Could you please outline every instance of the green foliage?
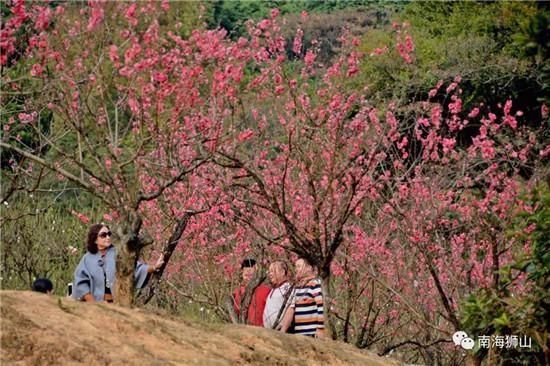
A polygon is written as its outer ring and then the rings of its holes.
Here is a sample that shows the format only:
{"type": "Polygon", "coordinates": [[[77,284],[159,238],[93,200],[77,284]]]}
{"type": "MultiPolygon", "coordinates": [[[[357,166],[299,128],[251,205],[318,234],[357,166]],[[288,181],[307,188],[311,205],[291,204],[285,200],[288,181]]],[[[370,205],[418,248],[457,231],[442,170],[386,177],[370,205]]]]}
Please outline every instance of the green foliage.
{"type": "MultiPolygon", "coordinates": [[[[539,187],[527,201],[535,208],[533,212],[523,213],[517,216],[516,225],[513,230],[514,234],[521,243],[530,244],[531,253],[527,255],[518,253],[518,259],[510,266],[503,268],[501,289],[484,289],[470,295],[462,306],[463,329],[469,334],[478,335],[524,335],[532,338],[532,348],[513,348],[500,350],[498,357],[506,364],[531,365],[544,365],[550,356],[549,344],[550,340],[550,187],[546,184],[539,187]],[[524,277],[526,292],[519,294],[514,291],[513,285],[524,277]]],[[[482,359],[485,355],[486,349],[477,349],[476,354],[482,359]]]]}
{"type": "MultiPolygon", "coordinates": [[[[36,126],[15,122],[16,116],[20,111],[24,110],[24,100],[17,98],[7,98],[6,102],[0,109],[0,139],[7,141],[21,148],[28,147],[36,151],[39,155],[48,151],[41,144],[39,134],[48,134],[50,129],[53,118],[53,114],[47,110],[43,110],[37,117],[37,121],[36,126]]],[[[20,162],[21,156],[11,151],[2,150],[0,153],[1,169],[5,169],[16,163],[20,162]]]]}
{"type": "MultiPolygon", "coordinates": [[[[413,64],[405,64],[393,46],[389,45],[389,53],[371,58],[361,66],[365,83],[369,88],[371,97],[385,100],[392,99],[407,105],[427,99],[428,92],[439,79],[449,83],[457,74],[463,78],[460,86],[463,91],[463,110],[468,110],[483,102],[488,110],[497,110],[497,105],[509,98],[514,101],[514,109],[523,110],[526,123],[537,126],[541,123],[539,98],[546,93],[541,81],[541,65],[536,65],[521,50],[523,46],[514,41],[522,25],[538,17],[540,12],[535,2],[413,2],[406,6],[403,13],[394,21],[410,25],[404,29],[413,36],[415,47],[413,64]]],[[[362,50],[370,54],[374,49],[388,45],[387,38],[395,39],[395,31],[389,28],[370,30],[363,36],[362,50]]],[[[435,98],[445,98],[443,92],[435,98]]]]}
{"type": "Polygon", "coordinates": [[[279,9],[281,15],[292,14],[299,14],[303,11],[313,14],[328,14],[342,10],[354,10],[367,7],[372,8],[381,8],[390,6],[396,9],[402,8],[406,3],[401,1],[385,1],[379,0],[375,1],[363,0],[321,0],[317,1],[303,0],[296,1],[288,0],[277,1],[273,0],[264,1],[248,0],[239,1],[219,0],[207,3],[209,6],[208,27],[213,28],[222,27],[228,31],[231,37],[238,38],[246,33],[246,29],[245,24],[247,20],[259,21],[261,19],[270,18],[270,11],[275,8],[279,9]]]}
{"type": "Polygon", "coordinates": [[[520,25],[520,31],[514,34],[513,37],[522,54],[529,59],[533,59],[535,66],[539,69],[542,94],[538,99],[542,102],[546,103],[550,103],[550,37],[547,36],[550,34],[550,11],[547,6],[520,25]]]}
{"type": "Polygon", "coordinates": [[[529,19],[522,24],[520,32],[514,34],[515,41],[519,44],[524,55],[536,57],[540,59],[541,61],[546,60],[550,57],[550,40],[547,33],[550,32],[550,11],[547,10],[536,13],[529,19]]]}
{"type": "Polygon", "coordinates": [[[11,200],[2,204],[2,218],[1,277],[1,289],[8,289],[30,290],[32,283],[38,277],[48,277],[54,285],[54,293],[61,296],[66,294],[66,284],[72,282],[73,272],[81,256],[86,250],[86,237],[88,226],[71,214],[71,210],[85,211],[93,219],[99,216],[96,209],[90,207],[88,199],[65,192],[53,197],[51,193],[33,193],[16,196],[11,200]]]}
{"type": "Polygon", "coordinates": [[[184,38],[189,37],[194,29],[198,29],[202,28],[202,11],[200,2],[192,1],[174,1],[170,3],[170,8],[166,15],[162,16],[159,20],[159,24],[161,29],[165,27],[171,30],[176,26],[179,35],[184,38]]]}
{"type": "Polygon", "coordinates": [[[550,189],[546,186],[540,188],[534,192],[534,198],[530,203],[537,209],[532,213],[522,213],[518,219],[522,219],[518,230],[523,227],[523,232],[521,232],[520,240],[531,243],[532,249],[532,255],[525,260],[522,265],[528,275],[528,280],[535,282],[538,287],[550,290],[550,189]]]}
{"type": "Polygon", "coordinates": [[[146,305],[147,308],[156,311],[163,311],[182,318],[188,321],[195,322],[199,322],[205,326],[210,327],[228,321],[220,315],[220,308],[211,303],[216,299],[204,299],[204,301],[196,300],[199,296],[196,290],[189,294],[184,293],[179,289],[175,289],[172,284],[168,285],[166,281],[162,283],[152,301],[146,305]]]}

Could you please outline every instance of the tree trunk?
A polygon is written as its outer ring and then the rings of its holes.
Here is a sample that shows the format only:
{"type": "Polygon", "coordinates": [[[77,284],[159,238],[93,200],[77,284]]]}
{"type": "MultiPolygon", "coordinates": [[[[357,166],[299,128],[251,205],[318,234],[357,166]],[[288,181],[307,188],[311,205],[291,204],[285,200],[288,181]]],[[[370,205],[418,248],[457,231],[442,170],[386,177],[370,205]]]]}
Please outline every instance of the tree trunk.
{"type": "Polygon", "coordinates": [[[183,217],[179,219],[177,224],[171,236],[168,241],[164,246],[162,250],[162,255],[164,263],[162,265],[156,272],[152,274],[147,287],[136,297],[135,302],[136,306],[141,306],[147,304],[151,299],[153,297],[158,286],[163,273],[189,221],[189,220],[194,213],[189,211],[185,213],[183,217]]]}
{"type": "MultiPolygon", "coordinates": [[[[349,343],[350,339],[349,334],[350,336],[351,319],[353,308],[354,297],[357,291],[356,275],[351,275],[349,280],[346,285],[347,289],[346,294],[347,298],[346,299],[346,305],[344,322],[342,335],[344,343],[349,343]]],[[[344,269],[347,270],[347,266],[345,266],[344,269]]]]}
{"type": "Polygon", "coordinates": [[[467,355],[466,362],[466,366],[480,366],[482,361],[478,356],[477,358],[474,354],[469,352],[467,355]]]}
{"type": "Polygon", "coordinates": [[[320,270],[321,281],[323,296],[323,304],[324,316],[325,330],[327,337],[335,340],[337,336],[335,325],[331,310],[332,297],[332,293],[330,287],[330,282],[331,276],[330,267],[325,267],[320,270]]]}
{"type": "Polygon", "coordinates": [[[141,247],[139,240],[139,232],[141,228],[141,219],[137,213],[134,212],[127,215],[127,219],[115,228],[114,235],[117,250],[116,267],[116,280],[114,302],[121,306],[130,307],[134,304],[134,295],[135,291],[134,280],[134,276],[135,268],[141,247]]]}
{"type": "Polygon", "coordinates": [[[225,303],[225,309],[229,317],[229,320],[234,324],[239,324],[239,318],[236,313],[234,308],[235,300],[235,299],[231,294],[225,303]]]}
{"type": "Polygon", "coordinates": [[[133,259],[131,253],[122,254],[123,250],[119,250],[117,253],[117,263],[116,286],[114,300],[116,304],[126,307],[131,307],[134,302],[134,275],[135,259],[133,259]]]}

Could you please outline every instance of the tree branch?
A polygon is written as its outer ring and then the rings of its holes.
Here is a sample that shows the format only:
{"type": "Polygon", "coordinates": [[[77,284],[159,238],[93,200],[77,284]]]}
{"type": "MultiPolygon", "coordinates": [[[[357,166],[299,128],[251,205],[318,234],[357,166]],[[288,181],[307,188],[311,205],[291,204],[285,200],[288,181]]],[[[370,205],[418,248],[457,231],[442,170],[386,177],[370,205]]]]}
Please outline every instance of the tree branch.
{"type": "Polygon", "coordinates": [[[150,194],[145,194],[141,193],[134,207],[136,209],[138,208],[141,202],[145,201],[149,201],[157,198],[168,188],[177,182],[183,179],[183,177],[197,169],[199,167],[207,162],[207,160],[200,160],[198,163],[189,169],[183,170],[176,176],[167,182],[155,192],[150,194]]]}
{"type": "Polygon", "coordinates": [[[416,341],[412,340],[408,340],[386,347],[382,352],[378,353],[378,356],[384,356],[391,352],[393,350],[400,347],[410,344],[415,345],[420,348],[427,348],[435,345],[441,343],[449,343],[453,341],[446,339],[439,339],[435,341],[427,344],[422,344],[416,341]]]}
{"type": "Polygon", "coordinates": [[[163,273],[188,223],[190,218],[198,212],[192,211],[186,211],[184,215],[179,219],[175,228],[168,241],[164,246],[162,252],[162,257],[164,262],[158,270],[152,274],[148,287],[140,293],[136,299],[136,304],[140,306],[148,303],[154,295],[158,286],[163,273]]]}
{"type": "Polygon", "coordinates": [[[0,142],[0,147],[8,149],[14,151],[23,156],[51,170],[56,172],[87,190],[93,194],[101,200],[109,207],[111,207],[111,203],[94,189],[92,185],[82,179],[59,167],[33,154],[23,150],[15,146],[8,144],[4,142],[0,142]]]}

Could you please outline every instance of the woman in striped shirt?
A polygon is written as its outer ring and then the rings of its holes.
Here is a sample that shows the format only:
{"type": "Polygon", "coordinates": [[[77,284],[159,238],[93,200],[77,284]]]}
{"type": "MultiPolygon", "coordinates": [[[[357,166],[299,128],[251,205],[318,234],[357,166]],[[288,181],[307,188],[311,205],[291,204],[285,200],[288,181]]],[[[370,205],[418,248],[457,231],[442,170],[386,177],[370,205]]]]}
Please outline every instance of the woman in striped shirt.
{"type": "Polygon", "coordinates": [[[323,298],[320,278],[316,277],[314,267],[304,258],[299,258],[295,263],[297,288],[294,291],[292,303],[286,313],[282,323],[281,331],[285,332],[294,320],[294,333],[314,337],[320,338],[324,337],[324,323],[323,298]]]}

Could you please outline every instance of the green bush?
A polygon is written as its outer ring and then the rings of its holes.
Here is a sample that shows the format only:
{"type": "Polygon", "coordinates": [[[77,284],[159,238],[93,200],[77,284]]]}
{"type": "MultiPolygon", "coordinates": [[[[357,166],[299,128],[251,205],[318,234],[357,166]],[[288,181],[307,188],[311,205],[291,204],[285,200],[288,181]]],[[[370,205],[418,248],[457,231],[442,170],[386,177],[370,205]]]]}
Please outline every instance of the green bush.
{"type": "MultiPolygon", "coordinates": [[[[525,52],[528,42],[520,43],[520,39],[540,39],[541,30],[546,31],[545,25],[539,21],[537,27],[527,27],[543,13],[535,2],[413,2],[406,6],[403,12],[392,20],[400,24],[408,24],[403,30],[412,35],[415,46],[413,63],[407,64],[400,58],[393,44],[389,44],[389,52],[383,55],[371,57],[362,65],[364,84],[368,85],[371,97],[386,100],[391,99],[407,105],[427,99],[429,91],[440,79],[449,84],[457,74],[462,78],[461,85],[464,111],[483,102],[487,110],[495,111],[506,99],[514,100],[514,108],[524,111],[524,121],[534,126],[541,125],[540,100],[549,93],[545,88],[543,66],[525,52]],[[517,34],[532,34],[522,38],[517,34]],[[525,33],[531,28],[532,33],[525,33]]],[[[376,48],[388,45],[387,39],[395,39],[395,30],[389,27],[372,30],[364,34],[361,49],[369,54],[376,48]]],[[[445,99],[444,91],[435,98],[445,99]]]]}

